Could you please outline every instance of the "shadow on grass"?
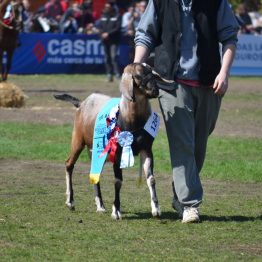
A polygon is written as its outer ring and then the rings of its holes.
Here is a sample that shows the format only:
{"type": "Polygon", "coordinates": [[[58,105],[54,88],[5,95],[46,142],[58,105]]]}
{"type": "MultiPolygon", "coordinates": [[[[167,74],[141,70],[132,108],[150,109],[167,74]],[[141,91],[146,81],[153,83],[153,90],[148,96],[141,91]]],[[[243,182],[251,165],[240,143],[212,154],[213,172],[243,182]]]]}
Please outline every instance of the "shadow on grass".
{"type": "Polygon", "coordinates": [[[215,216],[201,215],[201,221],[206,222],[232,222],[232,221],[236,222],[240,222],[257,221],[262,221],[262,216],[257,216],[257,217],[237,215],[235,216],[215,216]]]}
{"type": "MultiPolygon", "coordinates": [[[[200,218],[201,218],[201,222],[239,222],[258,221],[262,221],[262,216],[253,217],[251,216],[244,216],[240,215],[230,216],[219,216],[205,215],[201,215],[200,218]]],[[[136,220],[151,219],[153,215],[149,212],[139,212],[141,213],[137,213],[130,215],[128,215],[124,218],[127,220],[136,220]]],[[[162,212],[162,216],[158,219],[163,220],[178,220],[180,219],[178,213],[174,212],[162,212]]]]}

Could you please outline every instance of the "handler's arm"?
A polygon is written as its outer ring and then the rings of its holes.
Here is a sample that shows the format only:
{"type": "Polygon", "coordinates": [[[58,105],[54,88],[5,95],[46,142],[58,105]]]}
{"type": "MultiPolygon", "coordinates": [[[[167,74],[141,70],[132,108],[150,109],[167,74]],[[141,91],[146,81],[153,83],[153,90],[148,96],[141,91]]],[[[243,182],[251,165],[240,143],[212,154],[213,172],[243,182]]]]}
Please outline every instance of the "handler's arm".
{"type": "Polygon", "coordinates": [[[149,55],[156,45],[157,40],[159,35],[159,26],[156,12],[153,0],[149,0],[147,7],[141,18],[140,22],[136,31],[135,38],[135,46],[136,44],[134,62],[145,62],[149,55]]]}
{"type": "Polygon", "coordinates": [[[221,3],[219,7],[217,19],[217,29],[219,42],[221,42],[223,46],[223,53],[222,66],[213,86],[214,92],[219,95],[224,95],[228,88],[228,79],[231,67],[235,54],[237,39],[237,35],[239,28],[238,23],[227,0],[221,0],[221,3]]]}
{"type": "Polygon", "coordinates": [[[136,46],[135,50],[135,54],[134,61],[136,63],[142,63],[146,61],[150,53],[149,49],[144,46],[136,46]]]}
{"type": "Polygon", "coordinates": [[[233,62],[235,54],[236,46],[233,44],[229,44],[224,47],[223,57],[222,62],[222,66],[220,71],[218,75],[215,80],[213,87],[215,94],[222,95],[227,91],[228,87],[228,80],[231,66],[233,62]]]}

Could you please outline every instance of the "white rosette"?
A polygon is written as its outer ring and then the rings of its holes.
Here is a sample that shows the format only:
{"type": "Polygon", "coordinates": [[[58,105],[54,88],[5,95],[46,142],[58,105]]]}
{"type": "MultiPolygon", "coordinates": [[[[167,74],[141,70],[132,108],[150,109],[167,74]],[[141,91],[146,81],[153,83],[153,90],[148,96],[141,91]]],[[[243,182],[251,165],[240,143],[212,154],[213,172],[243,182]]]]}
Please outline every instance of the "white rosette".
{"type": "Polygon", "coordinates": [[[122,154],[121,159],[120,168],[125,168],[130,167],[134,165],[134,158],[132,150],[131,145],[133,142],[133,135],[132,133],[127,131],[122,131],[118,136],[118,142],[123,149],[122,150],[122,154]]]}

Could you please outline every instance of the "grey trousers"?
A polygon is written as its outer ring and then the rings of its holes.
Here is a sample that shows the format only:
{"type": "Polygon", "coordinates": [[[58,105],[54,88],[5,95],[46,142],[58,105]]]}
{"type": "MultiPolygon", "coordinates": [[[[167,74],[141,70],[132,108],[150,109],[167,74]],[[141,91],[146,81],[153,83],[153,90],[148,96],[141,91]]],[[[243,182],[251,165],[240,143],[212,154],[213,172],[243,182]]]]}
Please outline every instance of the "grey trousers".
{"type": "Polygon", "coordinates": [[[196,207],[202,201],[203,191],[199,175],[204,162],[206,151],[208,137],[214,129],[221,103],[221,96],[214,95],[212,88],[203,87],[197,88],[179,84],[175,84],[175,90],[171,92],[160,90],[159,101],[165,123],[169,145],[170,155],[173,174],[174,198],[178,200],[182,207],[195,205],[196,207]]]}

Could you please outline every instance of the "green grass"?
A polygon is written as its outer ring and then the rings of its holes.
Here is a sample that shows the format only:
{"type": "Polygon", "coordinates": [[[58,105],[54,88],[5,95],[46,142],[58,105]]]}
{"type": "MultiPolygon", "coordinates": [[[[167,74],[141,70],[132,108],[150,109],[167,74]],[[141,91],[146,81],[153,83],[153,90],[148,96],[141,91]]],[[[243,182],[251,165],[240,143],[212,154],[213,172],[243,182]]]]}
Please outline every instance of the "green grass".
{"type": "Polygon", "coordinates": [[[139,189],[135,185],[135,178],[134,173],[124,175],[124,182],[121,195],[122,201],[123,220],[117,222],[110,219],[110,210],[113,199],[113,179],[112,172],[107,168],[107,175],[102,176],[102,189],[108,213],[98,215],[95,211],[93,191],[91,185],[87,185],[87,177],[83,174],[78,174],[74,177],[76,208],[75,212],[69,211],[63,204],[65,200],[64,192],[65,188],[62,167],[60,172],[51,168],[46,169],[42,168],[29,171],[21,169],[17,173],[6,170],[5,174],[0,173],[1,182],[0,187],[1,196],[0,217],[0,235],[1,261],[142,261],[207,261],[259,261],[261,257],[261,203],[258,199],[262,192],[252,184],[242,184],[232,182],[229,186],[225,183],[210,184],[204,183],[206,195],[202,209],[202,224],[183,225],[171,208],[171,192],[170,185],[171,177],[163,174],[157,174],[157,187],[162,213],[162,219],[151,219],[149,193],[145,181],[139,189]],[[239,194],[244,187],[246,194],[239,194]],[[252,194],[246,189],[253,189],[252,194]]]}
{"type": "MultiPolygon", "coordinates": [[[[72,127],[70,125],[58,126],[41,124],[9,123],[0,123],[0,130],[1,135],[0,142],[0,158],[29,159],[37,159],[63,161],[66,159],[69,152],[72,127]]],[[[262,140],[254,138],[231,138],[211,137],[209,141],[206,162],[203,171],[203,176],[207,178],[237,181],[244,181],[255,182],[262,181],[262,161],[261,157],[262,147],[262,140]]],[[[162,172],[170,173],[170,167],[169,152],[165,133],[162,130],[157,137],[154,146],[155,169],[157,173],[162,172]]],[[[84,151],[80,161],[88,161],[86,152],[84,151]]]]}
{"type": "MultiPolygon", "coordinates": [[[[87,173],[91,167],[85,151],[75,168],[73,184],[75,193],[76,211],[72,212],[65,207],[65,190],[64,161],[69,153],[72,125],[53,125],[11,122],[0,121],[0,261],[6,262],[65,261],[142,261],[262,261],[262,201],[262,161],[261,157],[262,143],[260,132],[261,120],[261,78],[231,78],[233,87],[224,99],[221,117],[221,126],[227,125],[218,135],[212,135],[209,140],[206,161],[201,175],[204,189],[204,199],[200,209],[202,223],[183,225],[171,206],[172,193],[170,165],[166,134],[161,130],[154,144],[154,149],[157,192],[162,212],[162,219],[152,219],[150,211],[149,191],[144,180],[140,188],[136,186],[137,166],[124,171],[124,183],[121,191],[122,221],[112,221],[110,216],[114,193],[114,179],[111,164],[107,164],[101,178],[103,196],[107,210],[106,214],[97,214],[95,210],[93,187],[88,183],[87,173]],[[240,130],[247,129],[247,132],[237,132],[240,130]],[[238,90],[240,84],[242,89],[238,90]]],[[[29,97],[26,103],[27,107],[35,106],[56,108],[60,105],[52,97],[52,90],[67,91],[79,97],[83,97],[96,89],[116,96],[119,92],[115,84],[105,85],[103,76],[77,75],[47,75],[45,76],[11,76],[11,80],[20,85],[29,97]]],[[[62,107],[72,106],[60,103],[62,107]]]]}

